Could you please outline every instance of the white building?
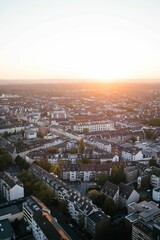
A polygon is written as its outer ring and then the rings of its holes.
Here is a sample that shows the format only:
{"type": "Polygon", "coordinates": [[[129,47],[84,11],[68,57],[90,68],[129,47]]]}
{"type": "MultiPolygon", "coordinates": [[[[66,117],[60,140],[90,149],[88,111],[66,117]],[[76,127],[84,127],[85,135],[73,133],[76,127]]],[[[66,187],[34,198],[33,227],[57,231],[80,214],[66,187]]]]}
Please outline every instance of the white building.
{"type": "Polygon", "coordinates": [[[113,130],[114,128],[114,124],[113,122],[101,121],[99,122],[90,122],[82,123],[78,123],[75,125],[74,125],[73,129],[74,127],[74,131],[79,132],[83,132],[86,128],[88,131],[89,132],[96,132],[100,131],[113,130]]]}
{"type": "Polygon", "coordinates": [[[2,194],[6,199],[8,201],[17,200],[15,199],[23,198],[24,196],[24,190],[23,186],[18,185],[13,179],[13,178],[6,173],[3,173],[3,174],[0,181],[1,192],[2,194]]]}
{"type": "Polygon", "coordinates": [[[97,147],[97,148],[107,152],[111,153],[111,148],[112,150],[111,145],[111,144],[104,140],[100,139],[99,139],[95,141],[94,142],[94,146],[97,147]]]}
{"type": "Polygon", "coordinates": [[[128,149],[123,149],[122,152],[122,157],[124,160],[133,161],[138,161],[143,160],[143,155],[142,150],[138,149],[132,149],[126,148],[128,149]]]}
{"type": "Polygon", "coordinates": [[[37,131],[36,130],[28,129],[26,131],[25,129],[24,137],[28,140],[36,139],[37,137],[37,131]]]}
{"type": "Polygon", "coordinates": [[[154,174],[152,174],[150,178],[150,183],[152,187],[156,187],[160,186],[160,177],[154,174]]]}
{"type": "Polygon", "coordinates": [[[152,192],[152,197],[154,201],[159,202],[160,200],[160,187],[157,187],[153,189],[152,192]]]}

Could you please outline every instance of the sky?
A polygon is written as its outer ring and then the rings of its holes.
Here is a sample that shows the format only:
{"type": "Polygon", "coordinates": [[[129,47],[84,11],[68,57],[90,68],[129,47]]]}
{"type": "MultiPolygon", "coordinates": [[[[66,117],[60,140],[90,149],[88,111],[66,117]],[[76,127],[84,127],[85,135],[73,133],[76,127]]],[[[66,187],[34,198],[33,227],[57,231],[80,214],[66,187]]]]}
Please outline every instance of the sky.
{"type": "Polygon", "coordinates": [[[18,79],[22,81],[26,79],[90,79],[106,81],[110,81],[128,79],[160,79],[160,0],[0,0],[0,81],[10,79],[18,79]]]}

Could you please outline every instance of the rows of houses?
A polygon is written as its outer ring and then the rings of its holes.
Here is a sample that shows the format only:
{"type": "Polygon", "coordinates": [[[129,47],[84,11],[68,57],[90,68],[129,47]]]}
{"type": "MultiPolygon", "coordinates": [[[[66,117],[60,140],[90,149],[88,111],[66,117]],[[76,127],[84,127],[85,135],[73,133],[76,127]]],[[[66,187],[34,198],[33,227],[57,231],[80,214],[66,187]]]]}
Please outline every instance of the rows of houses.
{"type": "Polygon", "coordinates": [[[54,190],[55,194],[55,196],[60,202],[64,201],[66,202],[69,213],[73,220],[75,220],[78,224],[79,222],[79,218],[81,215],[84,221],[84,226],[87,231],[92,235],[94,239],[106,239],[107,237],[107,230],[110,224],[110,216],[108,216],[95,205],[86,197],[82,196],[79,192],[74,189],[70,189],[63,181],[55,177],[54,175],[50,174],[38,166],[34,164],[32,164],[29,169],[32,173],[38,177],[54,190]]]}

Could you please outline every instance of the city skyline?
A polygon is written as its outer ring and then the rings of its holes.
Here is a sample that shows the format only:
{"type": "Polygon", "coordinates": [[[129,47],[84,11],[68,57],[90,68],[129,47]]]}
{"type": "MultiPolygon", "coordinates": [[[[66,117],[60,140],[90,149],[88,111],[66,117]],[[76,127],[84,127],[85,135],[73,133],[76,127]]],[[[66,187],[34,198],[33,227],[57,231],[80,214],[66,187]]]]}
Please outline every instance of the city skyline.
{"type": "Polygon", "coordinates": [[[22,83],[30,78],[30,82],[55,80],[60,81],[97,81],[107,82],[118,81],[147,81],[151,82],[154,81],[159,82],[160,76],[160,49],[159,45],[160,37],[160,31],[159,26],[160,18],[159,14],[160,6],[160,2],[156,0],[152,1],[140,1],[129,2],[125,0],[103,1],[74,1],[70,0],[66,1],[35,0],[21,1],[17,0],[13,1],[8,0],[0,3],[0,26],[1,30],[0,49],[0,84],[12,80],[22,83]]]}

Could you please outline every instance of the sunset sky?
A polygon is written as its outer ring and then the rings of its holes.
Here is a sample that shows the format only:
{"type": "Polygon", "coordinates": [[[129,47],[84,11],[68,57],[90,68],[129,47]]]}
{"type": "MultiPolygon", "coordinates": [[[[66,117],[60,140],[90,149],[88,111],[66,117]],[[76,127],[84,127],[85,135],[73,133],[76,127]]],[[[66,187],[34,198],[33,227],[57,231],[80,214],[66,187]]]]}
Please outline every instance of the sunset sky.
{"type": "Polygon", "coordinates": [[[90,79],[108,81],[123,79],[160,79],[160,0],[0,0],[0,79],[86,79],[90,79]]]}

